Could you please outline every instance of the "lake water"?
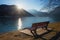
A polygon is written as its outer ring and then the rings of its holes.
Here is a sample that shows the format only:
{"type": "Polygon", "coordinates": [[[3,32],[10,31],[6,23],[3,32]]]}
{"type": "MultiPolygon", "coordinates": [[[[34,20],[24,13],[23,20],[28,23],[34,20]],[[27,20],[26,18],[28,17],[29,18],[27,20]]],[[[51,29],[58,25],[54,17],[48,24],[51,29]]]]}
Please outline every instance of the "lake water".
{"type": "MultiPolygon", "coordinates": [[[[18,30],[22,28],[26,28],[22,26],[25,25],[23,23],[25,22],[22,22],[21,18],[15,18],[5,17],[7,18],[3,17],[0,17],[0,33],[12,31],[18,30]]],[[[49,21],[53,21],[53,19],[52,19],[48,17],[49,18],[43,17],[40,18],[44,18],[39,21],[44,21],[48,19],[49,21]]],[[[33,19],[28,19],[30,20],[28,21],[27,19],[25,23],[27,24],[29,24],[29,22],[31,20],[33,19]],[[28,23],[27,23],[27,22],[28,22],[28,23]]],[[[24,21],[24,18],[23,19],[24,21]]],[[[35,19],[35,21],[36,21],[36,20],[35,19]]],[[[38,21],[38,20],[37,19],[37,21],[38,21]]],[[[33,22],[33,21],[32,20],[32,22],[33,22]]]]}

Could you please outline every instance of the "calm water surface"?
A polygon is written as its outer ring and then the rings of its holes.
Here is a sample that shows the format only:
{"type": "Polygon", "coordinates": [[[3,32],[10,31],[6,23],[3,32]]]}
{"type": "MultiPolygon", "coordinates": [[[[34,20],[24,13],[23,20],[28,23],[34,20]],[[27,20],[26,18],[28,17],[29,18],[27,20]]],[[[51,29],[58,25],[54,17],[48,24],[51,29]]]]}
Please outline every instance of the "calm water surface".
{"type": "MultiPolygon", "coordinates": [[[[21,18],[14,18],[6,17],[8,18],[0,17],[0,33],[5,32],[18,30],[22,28],[23,28],[23,24],[21,18]]],[[[43,21],[47,19],[43,17],[41,17],[45,19],[44,20],[42,19],[39,21],[43,21]]],[[[53,20],[51,18],[47,18],[51,21],[53,20]]],[[[27,19],[26,21],[28,21],[27,19]]],[[[31,19],[30,18],[30,20],[31,20],[31,19]]],[[[24,26],[24,28],[25,28],[25,27],[24,26]]]]}

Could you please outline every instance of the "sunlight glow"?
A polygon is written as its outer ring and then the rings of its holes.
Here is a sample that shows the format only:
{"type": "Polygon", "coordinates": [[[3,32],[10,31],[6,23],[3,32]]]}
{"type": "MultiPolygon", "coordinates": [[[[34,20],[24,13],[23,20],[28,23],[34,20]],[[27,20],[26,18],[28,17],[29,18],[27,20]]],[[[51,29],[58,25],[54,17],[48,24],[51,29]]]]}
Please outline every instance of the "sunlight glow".
{"type": "Polygon", "coordinates": [[[21,18],[19,18],[18,21],[18,30],[21,29],[23,28],[21,28],[22,24],[21,18]]]}
{"type": "Polygon", "coordinates": [[[23,9],[24,8],[23,4],[16,4],[16,7],[19,9],[23,9]]]}

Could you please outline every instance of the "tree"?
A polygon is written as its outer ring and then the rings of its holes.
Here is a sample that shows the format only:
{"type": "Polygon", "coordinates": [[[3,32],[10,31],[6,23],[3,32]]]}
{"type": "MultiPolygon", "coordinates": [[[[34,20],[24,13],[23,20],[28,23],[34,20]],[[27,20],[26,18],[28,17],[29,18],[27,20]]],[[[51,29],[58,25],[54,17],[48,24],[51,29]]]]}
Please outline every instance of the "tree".
{"type": "Polygon", "coordinates": [[[45,0],[48,1],[46,5],[42,8],[40,9],[42,10],[47,9],[48,11],[49,12],[53,10],[58,6],[60,6],[60,0],[45,0]]]}

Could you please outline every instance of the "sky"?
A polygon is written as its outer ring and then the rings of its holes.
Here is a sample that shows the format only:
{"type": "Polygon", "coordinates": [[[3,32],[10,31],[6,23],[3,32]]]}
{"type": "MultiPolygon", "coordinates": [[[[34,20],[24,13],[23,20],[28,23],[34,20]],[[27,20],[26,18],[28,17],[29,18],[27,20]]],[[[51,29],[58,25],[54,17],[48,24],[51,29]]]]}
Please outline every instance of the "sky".
{"type": "Polygon", "coordinates": [[[30,8],[31,9],[38,9],[42,8],[45,4],[47,4],[48,1],[44,0],[0,0],[0,4],[4,4],[13,5],[18,5],[23,6],[28,9],[30,8]]]}
{"type": "MultiPolygon", "coordinates": [[[[0,0],[0,6],[2,4],[15,5],[19,6],[25,9],[34,9],[39,10],[43,8],[48,5],[49,5],[48,2],[50,1],[46,0],[0,0]]],[[[48,9],[43,10],[46,11],[48,9]]]]}

